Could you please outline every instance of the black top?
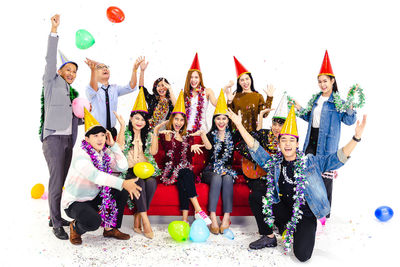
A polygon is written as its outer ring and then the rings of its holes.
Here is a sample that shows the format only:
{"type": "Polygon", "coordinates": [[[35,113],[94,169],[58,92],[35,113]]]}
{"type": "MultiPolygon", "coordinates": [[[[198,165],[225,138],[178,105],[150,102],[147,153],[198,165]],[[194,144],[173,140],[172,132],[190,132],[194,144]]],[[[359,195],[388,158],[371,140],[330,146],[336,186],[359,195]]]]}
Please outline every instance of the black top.
{"type": "MultiPolygon", "coordinates": [[[[293,206],[295,201],[294,201],[293,197],[295,193],[296,185],[294,175],[294,161],[286,161],[284,158],[281,164],[281,170],[278,183],[280,200],[281,201],[288,206],[293,206]]],[[[305,205],[303,205],[299,208],[303,211],[304,216],[314,216],[306,201],[305,205]]]]}
{"type": "MultiPolygon", "coordinates": [[[[146,88],[147,87],[142,86],[143,88],[145,99],[148,107],[148,111],[149,117],[150,119],[152,117],[155,109],[156,108],[159,101],[158,97],[153,94],[150,94],[146,88]]],[[[168,113],[166,119],[169,119],[171,113],[173,109],[173,105],[171,100],[169,98],[168,100],[169,108],[168,113]]]]}
{"type": "MultiPolygon", "coordinates": [[[[216,160],[214,156],[215,146],[214,137],[210,131],[208,134],[207,132],[207,137],[212,146],[208,153],[209,157],[208,161],[209,163],[206,168],[207,172],[213,169],[213,165],[215,161],[216,160]]],[[[233,147],[232,151],[229,156],[226,164],[225,165],[226,168],[232,168],[234,149],[233,147]]],[[[240,134],[239,131],[235,131],[232,135],[233,146],[238,142],[240,138],[240,134]]],[[[217,159],[221,159],[225,150],[226,146],[225,141],[222,141],[222,147],[220,151],[217,156],[217,159]]]]}

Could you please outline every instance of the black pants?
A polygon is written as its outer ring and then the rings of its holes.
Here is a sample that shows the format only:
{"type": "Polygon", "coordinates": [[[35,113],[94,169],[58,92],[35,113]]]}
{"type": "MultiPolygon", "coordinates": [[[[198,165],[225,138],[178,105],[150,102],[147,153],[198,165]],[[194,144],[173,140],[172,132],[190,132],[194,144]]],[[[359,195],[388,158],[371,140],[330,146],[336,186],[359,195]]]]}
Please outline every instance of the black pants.
{"type": "MultiPolygon", "coordinates": [[[[99,193],[93,200],[84,202],[73,202],[65,211],[67,215],[75,220],[75,224],[77,233],[81,235],[88,231],[95,231],[100,227],[101,223],[101,217],[98,213],[102,200],[99,193]]],[[[120,191],[116,189],[111,189],[111,194],[114,200],[115,199],[118,212],[117,215],[117,223],[115,228],[120,228],[122,221],[124,208],[127,202],[128,192],[125,190],[120,191]]]]}
{"type": "Polygon", "coordinates": [[[248,185],[250,189],[249,200],[249,204],[256,221],[258,228],[259,234],[262,235],[267,235],[269,229],[268,225],[264,220],[265,216],[262,212],[263,208],[262,198],[266,195],[267,186],[266,185],[266,181],[258,179],[248,179],[248,185]]]}
{"type": "Polygon", "coordinates": [[[179,195],[180,206],[180,210],[189,210],[189,199],[195,197],[197,197],[197,194],[195,186],[195,176],[193,172],[189,169],[184,168],[186,169],[181,169],[178,173],[177,184],[179,195]]]}
{"type": "MultiPolygon", "coordinates": [[[[309,143],[305,151],[305,154],[311,154],[316,155],[318,142],[319,132],[319,128],[315,128],[311,127],[311,131],[310,136],[309,143]]],[[[326,190],[328,199],[331,207],[332,205],[332,199],[333,183],[333,179],[322,178],[325,185],[326,190]]],[[[329,218],[331,214],[329,214],[325,217],[329,218]]]]}
{"type": "Polygon", "coordinates": [[[126,205],[129,195],[129,193],[124,189],[121,191],[117,189],[111,188],[110,192],[112,196],[113,199],[115,199],[117,207],[118,212],[117,215],[117,223],[115,227],[116,228],[120,228],[121,226],[123,217],[124,209],[126,205]]]}
{"type": "Polygon", "coordinates": [[[72,151],[73,147],[71,135],[50,135],[43,140],[42,148],[48,167],[50,175],[48,189],[48,200],[50,212],[50,217],[54,228],[62,227],[61,214],[61,205],[60,207],[63,186],[69,169],[72,157],[72,151]]]}
{"type": "MultiPolygon", "coordinates": [[[[303,262],[309,260],[312,255],[315,243],[315,239],[317,226],[317,218],[310,212],[306,212],[308,213],[303,214],[302,219],[298,222],[296,226],[296,230],[293,237],[293,250],[294,254],[298,260],[303,262]]],[[[293,206],[286,205],[282,200],[278,203],[273,205],[273,213],[275,217],[275,224],[278,228],[281,235],[285,231],[287,222],[291,219],[293,212],[293,206]]],[[[268,227],[267,235],[273,233],[272,229],[268,227]]]]}
{"type": "Polygon", "coordinates": [[[65,211],[67,215],[75,220],[75,229],[77,233],[81,235],[89,231],[96,231],[100,226],[102,221],[100,216],[98,212],[99,210],[98,206],[101,205],[102,200],[99,193],[96,198],[90,201],[82,202],[73,202],[65,211]]]}
{"type": "MultiPolygon", "coordinates": [[[[157,187],[157,182],[155,178],[151,177],[150,178],[144,179],[137,179],[139,180],[135,183],[142,188],[139,199],[134,198],[134,202],[136,206],[137,210],[137,212],[146,212],[149,208],[157,187]]],[[[130,179],[136,178],[133,172],[133,168],[130,168],[127,173],[126,178],[127,180],[130,179]]]]}

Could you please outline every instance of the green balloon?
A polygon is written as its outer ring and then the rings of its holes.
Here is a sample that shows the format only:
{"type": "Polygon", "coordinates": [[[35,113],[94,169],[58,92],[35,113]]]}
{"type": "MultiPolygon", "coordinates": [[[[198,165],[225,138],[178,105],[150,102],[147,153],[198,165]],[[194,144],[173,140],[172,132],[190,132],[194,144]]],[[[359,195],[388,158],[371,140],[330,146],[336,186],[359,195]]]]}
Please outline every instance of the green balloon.
{"type": "Polygon", "coordinates": [[[190,228],[189,224],[183,221],[174,221],[170,223],[168,227],[168,231],[171,236],[175,241],[180,242],[186,241],[189,238],[190,228]]]}
{"type": "Polygon", "coordinates": [[[76,46],[80,49],[86,49],[92,46],[95,42],[95,40],[93,36],[87,31],[83,29],[81,29],[76,32],[76,46]]]}

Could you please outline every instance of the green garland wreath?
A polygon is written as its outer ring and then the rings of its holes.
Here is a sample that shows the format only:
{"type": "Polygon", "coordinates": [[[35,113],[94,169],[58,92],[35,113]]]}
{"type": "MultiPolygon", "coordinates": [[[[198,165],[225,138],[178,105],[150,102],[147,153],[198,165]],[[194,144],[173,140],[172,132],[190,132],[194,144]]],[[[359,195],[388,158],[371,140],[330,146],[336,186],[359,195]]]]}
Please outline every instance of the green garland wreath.
{"type": "MultiPolygon", "coordinates": [[[[340,97],[339,93],[333,92],[334,103],[337,111],[340,113],[342,113],[351,108],[362,108],[365,103],[365,96],[361,87],[357,84],[352,86],[347,96],[346,101],[343,101],[340,97]],[[355,103],[355,94],[356,90],[358,93],[358,101],[359,102],[355,103]]],[[[316,100],[322,93],[321,92],[313,94],[311,98],[308,102],[306,108],[304,108],[300,111],[296,111],[296,116],[303,116],[307,114],[311,111],[316,100]]],[[[293,98],[288,95],[287,97],[289,110],[295,102],[293,98]]]]}
{"type": "MultiPolygon", "coordinates": [[[[40,137],[41,133],[42,134],[44,122],[45,117],[44,102],[44,87],[42,87],[41,100],[41,110],[40,125],[38,133],[40,137]]],[[[75,89],[70,86],[70,98],[71,102],[76,98],[80,95],[79,94],[75,89]]]]}

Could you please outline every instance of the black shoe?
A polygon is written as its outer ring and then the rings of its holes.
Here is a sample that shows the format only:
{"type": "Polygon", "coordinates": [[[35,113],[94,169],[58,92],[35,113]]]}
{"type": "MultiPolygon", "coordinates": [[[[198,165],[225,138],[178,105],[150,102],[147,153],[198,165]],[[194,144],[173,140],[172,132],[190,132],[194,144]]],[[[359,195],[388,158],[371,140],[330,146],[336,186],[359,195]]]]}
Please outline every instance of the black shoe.
{"type": "Polygon", "coordinates": [[[53,232],[56,237],[62,240],[67,240],[69,239],[68,235],[65,231],[63,227],[59,227],[57,228],[53,228],[53,232]]]}
{"type": "Polygon", "coordinates": [[[249,244],[250,249],[261,249],[267,247],[276,247],[277,245],[277,240],[275,236],[275,234],[273,238],[269,238],[266,234],[259,239],[249,244]]]}
{"type": "MultiPolygon", "coordinates": [[[[69,226],[70,222],[62,218],[61,217],[62,225],[63,226],[69,226]]],[[[53,224],[51,218],[49,221],[49,227],[53,227],[53,224]]]]}

